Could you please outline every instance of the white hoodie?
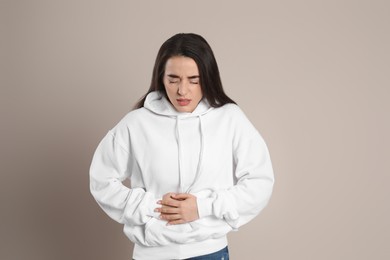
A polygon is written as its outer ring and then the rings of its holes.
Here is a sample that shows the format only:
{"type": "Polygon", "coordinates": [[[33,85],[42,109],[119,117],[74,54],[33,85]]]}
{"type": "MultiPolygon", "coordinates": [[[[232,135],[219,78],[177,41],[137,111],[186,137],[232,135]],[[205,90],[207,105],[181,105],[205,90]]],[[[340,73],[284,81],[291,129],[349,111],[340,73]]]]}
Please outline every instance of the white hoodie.
{"type": "Polygon", "coordinates": [[[265,142],[237,105],[229,104],[214,109],[203,99],[192,113],[177,112],[165,96],[158,92],[152,92],[147,96],[144,107],[130,112],[103,138],[94,154],[90,170],[90,191],[100,206],[111,218],[124,225],[124,232],[135,244],[133,258],[138,260],[181,259],[207,254],[220,250],[227,245],[226,233],[235,230],[255,217],[266,205],[271,195],[274,181],[270,157],[265,142]],[[188,192],[197,197],[199,219],[190,223],[166,226],[166,221],[158,219],[158,214],[153,210],[161,205],[155,204],[167,192],[188,192]],[[130,177],[131,188],[127,188],[121,182],[130,177]]]}

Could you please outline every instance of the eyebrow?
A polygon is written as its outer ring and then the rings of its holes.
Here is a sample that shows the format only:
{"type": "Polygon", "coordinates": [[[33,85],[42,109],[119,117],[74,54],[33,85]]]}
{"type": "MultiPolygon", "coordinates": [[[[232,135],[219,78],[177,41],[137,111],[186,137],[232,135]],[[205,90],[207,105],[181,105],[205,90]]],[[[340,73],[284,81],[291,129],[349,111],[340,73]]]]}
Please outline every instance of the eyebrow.
{"type": "MultiPolygon", "coordinates": [[[[181,78],[177,75],[173,74],[169,74],[166,76],[173,78],[181,78]]],[[[193,79],[200,78],[199,75],[192,75],[194,76],[189,76],[188,79],[193,79]]]]}

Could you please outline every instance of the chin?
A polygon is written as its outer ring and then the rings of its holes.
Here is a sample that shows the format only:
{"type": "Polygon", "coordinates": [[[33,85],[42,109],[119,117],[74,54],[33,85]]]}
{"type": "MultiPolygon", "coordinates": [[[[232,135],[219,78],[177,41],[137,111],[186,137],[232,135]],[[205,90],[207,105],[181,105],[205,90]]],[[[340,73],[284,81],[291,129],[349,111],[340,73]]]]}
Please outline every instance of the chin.
{"type": "Polygon", "coordinates": [[[176,107],[176,110],[179,112],[185,112],[189,113],[193,112],[194,109],[191,110],[191,108],[185,107],[176,107]]]}

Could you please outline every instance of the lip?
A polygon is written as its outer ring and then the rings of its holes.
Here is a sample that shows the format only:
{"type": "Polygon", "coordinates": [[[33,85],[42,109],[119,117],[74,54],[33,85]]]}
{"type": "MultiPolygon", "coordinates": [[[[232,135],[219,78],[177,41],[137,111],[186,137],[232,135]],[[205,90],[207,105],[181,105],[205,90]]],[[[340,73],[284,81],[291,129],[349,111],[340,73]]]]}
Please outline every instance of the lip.
{"type": "Polygon", "coordinates": [[[191,100],[192,99],[176,99],[177,103],[181,106],[186,106],[190,104],[191,100]]]}

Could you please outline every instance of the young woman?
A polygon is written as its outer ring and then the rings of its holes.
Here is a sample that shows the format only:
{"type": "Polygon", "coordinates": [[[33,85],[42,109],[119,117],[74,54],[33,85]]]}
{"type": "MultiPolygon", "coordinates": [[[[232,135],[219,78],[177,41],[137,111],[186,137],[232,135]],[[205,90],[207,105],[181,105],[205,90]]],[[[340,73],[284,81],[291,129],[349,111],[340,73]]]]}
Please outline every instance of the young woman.
{"type": "Polygon", "coordinates": [[[135,109],[126,115],[101,141],[94,155],[90,170],[90,189],[94,197],[103,210],[113,219],[124,225],[124,233],[135,243],[133,258],[137,260],[180,259],[228,259],[227,233],[238,228],[253,219],[266,205],[271,195],[274,181],[271,161],[266,145],[258,132],[237,105],[224,93],[217,64],[211,48],[204,38],[195,34],[177,34],[166,41],[159,50],[155,64],[150,88],[144,97],[140,100],[135,109]],[[121,182],[130,177],[131,188],[127,188],[121,182]]]}

